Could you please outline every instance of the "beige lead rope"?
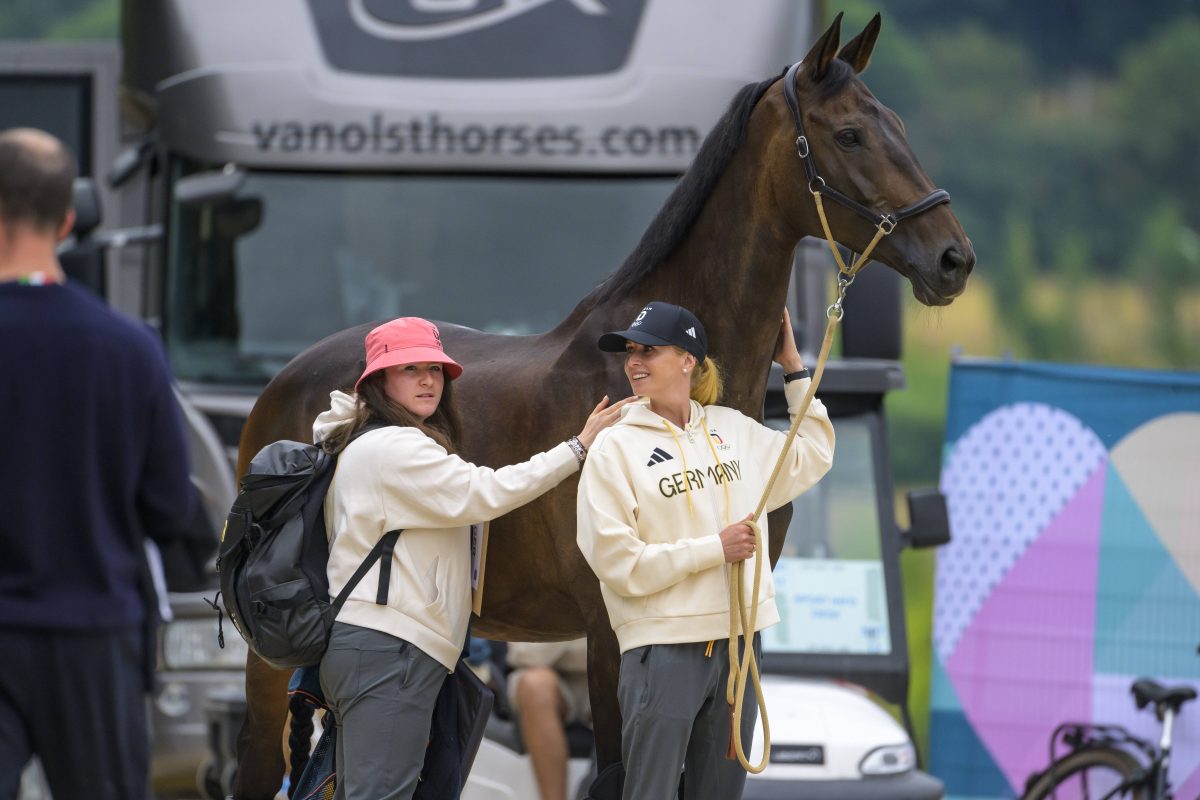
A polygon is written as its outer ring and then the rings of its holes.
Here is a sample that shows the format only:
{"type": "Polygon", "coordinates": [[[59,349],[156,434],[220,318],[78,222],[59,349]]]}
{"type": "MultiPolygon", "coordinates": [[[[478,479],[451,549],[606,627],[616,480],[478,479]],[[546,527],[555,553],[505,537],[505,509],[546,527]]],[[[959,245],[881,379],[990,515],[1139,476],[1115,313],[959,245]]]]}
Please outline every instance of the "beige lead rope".
{"type": "Polygon", "coordinates": [[[878,224],[873,238],[860,256],[848,267],[841,256],[828,224],[819,191],[812,191],[822,228],[839,267],[837,300],[827,309],[828,323],[810,385],[791,424],[779,456],[751,520],[747,522],[755,534],[755,561],[752,580],[751,607],[747,610],[743,591],[745,561],[732,564],[729,584],[730,598],[730,631],[728,652],[730,671],[727,687],[727,702],[730,707],[731,721],[729,758],[736,757],[743,768],[754,774],[761,773],[769,762],[771,745],[769,722],[756,659],[751,644],[757,621],[758,599],[764,553],[762,529],[758,522],[763,513],[770,493],[821,380],[836,328],[844,313],[843,304],[846,290],[879,241],[894,230],[895,223],[886,219],[878,224]],[[740,731],[747,677],[753,682],[763,728],[764,744],[762,760],[758,765],[751,765],[744,750],[740,731]],[[739,665],[738,656],[739,631],[747,631],[747,642],[739,665]]]}

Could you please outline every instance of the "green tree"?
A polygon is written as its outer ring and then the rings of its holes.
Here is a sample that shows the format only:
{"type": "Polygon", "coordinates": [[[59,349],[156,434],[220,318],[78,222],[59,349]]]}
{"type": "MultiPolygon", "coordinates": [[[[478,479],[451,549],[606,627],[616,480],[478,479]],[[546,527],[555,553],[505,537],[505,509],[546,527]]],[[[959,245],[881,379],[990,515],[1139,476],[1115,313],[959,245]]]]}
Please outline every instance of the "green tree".
{"type": "Polygon", "coordinates": [[[1027,211],[1011,208],[1006,219],[1006,245],[1003,259],[990,275],[999,312],[1014,337],[1014,344],[1021,344],[1021,332],[1034,322],[1027,296],[1036,269],[1037,259],[1032,220],[1027,211]]]}
{"type": "Polygon", "coordinates": [[[0,39],[68,39],[117,38],[121,0],[5,0],[0,6],[0,39]]]}
{"type": "Polygon", "coordinates": [[[1060,304],[1057,310],[1057,315],[1048,326],[1054,345],[1054,358],[1069,361],[1079,360],[1084,357],[1083,338],[1081,334],[1086,324],[1083,318],[1080,301],[1080,293],[1088,279],[1091,258],[1088,237],[1077,231],[1064,231],[1055,244],[1055,253],[1053,259],[1054,273],[1060,289],[1060,304]]]}
{"type": "Polygon", "coordinates": [[[1200,83],[1194,79],[1200,72],[1200,16],[1187,16],[1164,25],[1161,35],[1124,55],[1121,60],[1121,76],[1115,91],[1114,109],[1123,146],[1137,179],[1127,187],[1127,218],[1132,209],[1151,207],[1163,194],[1173,200],[1183,212],[1185,223],[1193,229],[1200,229],[1200,205],[1195,202],[1196,187],[1200,184],[1200,160],[1196,156],[1196,146],[1200,138],[1200,83]]]}
{"type": "Polygon", "coordinates": [[[75,13],[65,17],[53,25],[49,32],[49,38],[67,40],[96,39],[116,39],[119,35],[121,9],[118,0],[93,0],[75,13]]]}
{"type": "Polygon", "coordinates": [[[1151,316],[1154,341],[1161,355],[1171,367],[1196,368],[1200,349],[1184,335],[1180,302],[1181,290],[1200,285],[1200,236],[1184,224],[1181,209],[1169,202],[1161,202],[1146,219],[1139,242],[1138,255],[1135,261],[1136,273],[1147,293],[1152,312],[1151,316]]]}

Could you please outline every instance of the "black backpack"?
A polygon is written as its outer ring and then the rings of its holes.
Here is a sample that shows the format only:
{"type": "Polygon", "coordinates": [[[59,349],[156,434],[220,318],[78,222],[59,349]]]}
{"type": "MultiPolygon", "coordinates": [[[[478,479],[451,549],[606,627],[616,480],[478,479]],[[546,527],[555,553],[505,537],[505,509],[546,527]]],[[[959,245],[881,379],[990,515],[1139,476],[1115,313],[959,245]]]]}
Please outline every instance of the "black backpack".
{"type": "MultiPolygon", "coordinates": [[[[323,505],[338,460],[319,446],[284,440],[267,445],[253,458],[226,521],[217,561],[220,591],[226,613],[250,648],[264,661],[279,669],[318,665],[326,649],[333,622],[350,593],[376,561],[382,559],[376,602],[386,606],[393,550],[401,530],[389,531],[379,540],[337,597],[330,603],[327,567],[329,552],[323,505]]],[[[379,426],[368,426],[355,435],[360,435],[379,426]]]]}

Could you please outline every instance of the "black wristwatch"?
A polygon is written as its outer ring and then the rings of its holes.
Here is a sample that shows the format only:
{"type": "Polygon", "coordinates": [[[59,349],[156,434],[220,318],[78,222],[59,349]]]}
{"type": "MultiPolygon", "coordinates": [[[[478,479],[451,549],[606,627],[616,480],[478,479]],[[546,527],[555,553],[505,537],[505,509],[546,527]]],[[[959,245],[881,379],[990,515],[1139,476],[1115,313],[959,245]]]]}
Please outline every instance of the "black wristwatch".
{"type": "Polygon", "coordinates": [[[793,381],[810,377],[810,372],[808,368],[803,368],[797,371],[789,373],[785,373],[783,377],[785,383],[789,383],[793,381]]]}

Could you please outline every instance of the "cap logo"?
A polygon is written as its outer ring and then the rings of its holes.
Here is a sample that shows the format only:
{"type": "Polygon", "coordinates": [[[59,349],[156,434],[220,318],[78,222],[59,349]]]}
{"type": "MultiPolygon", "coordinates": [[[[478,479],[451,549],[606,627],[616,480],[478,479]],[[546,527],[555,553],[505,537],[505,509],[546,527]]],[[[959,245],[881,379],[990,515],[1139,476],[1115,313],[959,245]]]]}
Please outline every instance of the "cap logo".
{"type": "Polygon", "coordinates": [[[648,306],[643,308],[639,314],[632,323],[630,327],[636,327],[640,325],[647,314],[651,310],[652,306],[648,306]]]}
{"type": "Polygon", "coordinates": [[[693,338],[696,338],[696,332],[694,327],[690,327],[684,332],[693,338]]]}

